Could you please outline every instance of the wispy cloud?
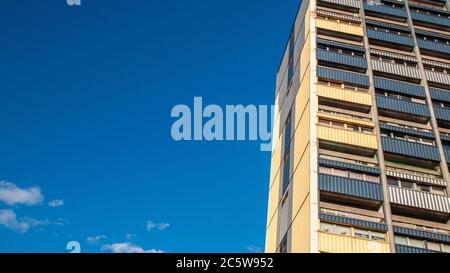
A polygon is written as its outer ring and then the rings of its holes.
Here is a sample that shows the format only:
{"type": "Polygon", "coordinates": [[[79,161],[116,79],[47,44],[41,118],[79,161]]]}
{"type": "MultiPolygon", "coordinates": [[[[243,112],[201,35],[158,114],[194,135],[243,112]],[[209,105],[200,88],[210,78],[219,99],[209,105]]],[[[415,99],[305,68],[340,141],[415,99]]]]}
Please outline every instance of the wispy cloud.
{"type": "Polygon", "coordinates": [[[96,244],[100,241],[108,238],[106,237],[108,236],[102,235],[99,235],[95,236],[89,237],[85,240],[90,244],[96,244]]]}
{"type": "Polygon", "coordinates": [[[48,206],[51,207],[55,208],[58,207],[63,206],[65,204],[64,200],[56,199],[54,200],[53,200],[49,202],[48,201],[48,206]]]}
{"type": "Polygon", "coordinates": [[[257,246],[253,245],[249,245],[251,246],[247,246],[247,250],[252,253],[261,253],[263,252],[261,248],[257,246]]]}
{"type": "Polygon", "coordinates": [[[16,214],[13,210],[7,209],[5,210],[0,210],[0,224],[6,228],[20,233],[24,233],[28,232],[32,228],[38,231],[43,231],[45,227],[50,225],[65,226],[65,219],[60,218],[55,221],[46,220],[42,220],[29,217],[18,218],[16,214]]]}
{"type": "Polygon", "coordinates": [[[160,231],[165,230],[170,227],[170,224],[168,223],[155,223],[152,221],[147,221],[146,226],[147,231],[150,231],[155,229],[160,231]]]}
{"type": "Polygon", "coordinates": [[[164,253],[164,251],[155,249],[151,249],[147,250],[137,245],[135,245],[129,242],[124,242],[126,243],[118,243],[103,245],[102,247],[102,251],[106,252],[119,253],[164,253]]]}
{"type": "Polygon", "coordinates": [[[17,186],[16,184],[5,181],[0,181],[0,201],[8,205],[22,205],[33,206],[41,204],[44,199],[44,197],[39,187],[32,187],[24,189],[17,186]]]}
{"type": "Polygon", "coordinates": [[[128,241],[132,241],[136,236],[136,234],[126,234],[126,240],[128,241]]]}
{"type": "Polygon", "coordinates": [[[12,210],[0,210],[0,225],[2,225],[6,228],[20,233],[25,233],[29,230],[30,226],[28,223],[19,221],[17,218],[16,213],[12,210]]]}

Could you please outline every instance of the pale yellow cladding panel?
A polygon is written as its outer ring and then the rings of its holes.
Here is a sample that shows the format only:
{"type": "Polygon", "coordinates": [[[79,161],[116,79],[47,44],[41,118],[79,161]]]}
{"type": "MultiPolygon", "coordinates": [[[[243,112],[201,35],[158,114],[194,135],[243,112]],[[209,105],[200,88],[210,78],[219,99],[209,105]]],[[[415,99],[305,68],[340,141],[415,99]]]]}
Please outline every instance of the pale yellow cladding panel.
{"type": "Polygon", "coordinates": [[[372,106],[372,99],[370,94],[366,93],[339,88],[323,85],[316,85],[317,91],[317,95],[320,97],[324,97],[353,103],[363,105],[372,106]]]}
{"type": "Polygon", "coordinates": [[[306,37],[305,44],[301,52],[300,59],[300,80],[302,81],[304,78],[306,71],[309,70],[310,56],[310,43],[309,32],[307,32],[306,37]]]}
{"type": "Polygon", "coordinates": [[[266,253],[275,253],[276,251],[277,245],[276,247],[277,235],[278,217],[278,213],[275,213],[275,214],[271,222],[266,231],[266,235],[265,250],[266,253]]]}
{"type": "Polygon", "coordinates": [[[300,117],[301,119],[298,124],[293,138],[294,140],[293,148],[294,148],[293,160],[294,164],[294,169],[297,164],[299,164],[300,159],[303,157],[303,154],[310,140],[310,134],[309,136],[310,128],[310,121],[309,102],[304,109],[304,111],[300,117]]]}
{"type": "Polygon", "coordinates": [[[278,174],[281,162],[281,153],[282,143],[281,139],[278,143],[272,156],[271,162],[270,179],[269,187],[271,188],[274,186],[275,178],[277,175],[278,174]]]}
{"type": "Polygon", "coordinates": [[[319,232],[319,251],[329,253],[390,253],[389,243],[377,241],[368,240],[333,234],[319,232]]]}
{"type": "Polygon", "coordinates": [[[269,193],[268,207],[267,220],[267,226],[269,226],[274,217],[274,215],[277,209],[279,202],[280,187],[279,182],[279,175],[278,173],[275,179],[278,183],[274,183],[274,186],[270,188],[269,193]]]}
{"type": "Polygon", "coordinates": [[[333,142],[342,143],[348,145],[362,147],[371,149],[376,150],[378,146],[377,147],[377,143],[376,136],[374,135],[364,133],[354,132],[349,130],[318,125],[317,128],[318,139],[325,140],[333,142]]]}
{"type": "Polygon", "coordinates": [[[291,252],[294,253],[308,253],[310,250],[310,200],[309,196],[304,200],[303,205],[295,216],[291,229],[292,229],[291,252]]]}
{"type": "Polygon", "coordinates": [[[371,121],[362,120],[348,117],[342,116],[337,115],[328,113],[318,112],[317,115],[320,118],[330,120],[338,121],[343,123],[359,125],[370,128],[374,128],[374,123],[371,121]]]}
{"type": "Polygon", "coordinates": [[[340,22],[322,19],[323,18],[317,18],[316,23],[317,28],[320,28],[329,30],[337,32],[340,32],[352,35],[359,36],[363,36],[363,28],[359,25],[354,24],[350,24],[346,22],[340,22]]]}

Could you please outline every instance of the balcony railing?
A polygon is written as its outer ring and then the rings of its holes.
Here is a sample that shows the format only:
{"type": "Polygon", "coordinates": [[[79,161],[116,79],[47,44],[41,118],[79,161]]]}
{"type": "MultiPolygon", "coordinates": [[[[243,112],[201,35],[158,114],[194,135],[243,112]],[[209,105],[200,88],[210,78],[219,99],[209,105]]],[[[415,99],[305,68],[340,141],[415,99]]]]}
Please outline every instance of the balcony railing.
{"type": "Polygon", "coordinates": [[[369,80],[367,75],[341,70],[323,67],[322,66],[318,66],[317,71],[317,75],[319,78],[330,79],[341,82],[346,83],[350,83],[362,86],[368,86],[369,84],[369,80]]]}
{"type": "Polygon", "coordinates": [[[340,235],[327,233],[319,232],[319,251],[327,253],[389,253],[390,251],[389,245],[385,242],[367,240],[340,235]]]}
{"type": "Polygon", "coordinates": [[[346,54],[343,54],[322,49],[317,49],[317,60],[324,62],[333,66],[344,67],[352,67],[359,71],[363,72],[367,70],[367,62],[365,58],[361,57],[354,56],[346,54]]]}
{"type": "Polygon", "coordinates": [[[335,143],[339,143],[351,146],[365,148],[372,150],[376,150],[378,147],[377,143],[376,136],[371,134],[361,133],[339,128],[328,127],[326,126],[318,125],[317,130],[318,138],[326,141],[335,143]]]}
{"type": "Polygon", "coordinates": [[[430,114],[429,109],[427,105],[397,99],[379,95],[377,95],[376,98],[378,108],[394,112],[398,112],[412,115],[425,117],[429,118],[430,114]]]}
{"type": "Polygon", "coordinates": [[[393,80],[380,77],[374,77],[374,85],[376,89],[388,91],[392,91],[403,94],[409,95],[411,96],[424,98],[425,97],[425,93],[424,88],[420,85],[393,80]]]}
{"type": "Polygon", "coordinates": [[[411,17],[415,23],[421,23],[427,25],[434,25],[445,28],[446,29],[450,28],[450,21],[448,18],[422,13],[414,12],[416,11],[411,10],[411,17]]]}
{"type": "Polygon", "coordinates": [[[396,46],[405,47],[411,50],[414,46],[414,42],[412,38],[411,37],[403,36],[397,34],[380,31],[379,31],[372,29],[368,29],[367,31],[370,41],[373,42],[386,46],[391,46],[391,44],[394,48],[396,46]]]}
{"type": "Polygon", "coordinates": [[[372,62],[373,68],[374,71],[378,71],[380,72],[387,73],[387,76],[394,77],[400,76],[406,78],[417,79],[419,82],[421,78],[421,74],[419,69],[415,67],[408,66],[382,61],[377,60],[373,60],[372,62]]]}
{"type": "Polygon", "coordinates": [[[426,71],[426,76],[428,81],[444,85],[446,85],[450,86],[450,75],[445,73],[438,72],[427,70],[426,71]]]}
{"type": "Polygon", "coordinates": [[[407,15],[406,11],[404,9],[400,8],[395,8],[390,6],[384,5],[369,5],[365,0],[364,3],[364,8],[369,16],[373,14],[378,15],[388,15],[386,16],[393,19],[397,19],[401,18],[401,21],[406,21],[407,15]]]}
{"type": "Polygon", "coordinates": [[[430,94],[432,98],[432,99],[441,101],[450,102],[450,91],[445,90],[436,88],[430,88],[430,94]]]}
{"type": "Polygon", "coordinates": [[[418,38],[417,40],[419,48],[429,52],[434,52],[443,55],[449,56],[450,54],[450,45],[439,43],[433,41],[425,40],[418,38]]]}
{"type": "Polygon", "coordinates": [[[364,105],[368,106],[372,106],[372,100],[370,94],[361,92],[353,91],[346,89],[323,85],[318,84],[316,87],[317,96],[321,97],[328,98],[336,100],[344,101],[356,104],[364,105]]]}
{"type": "Polygon", "coordinates": [[[386,175],[404,180],[406,180],[420,182],[433,185],[442,186],[444,187],[448,185],[447,184],[445,180],[441,179],[424,176],[397,171],[390,170],[386,170],[386,175]]]}
{"type": "Polygon", "coordinates": [[[425,192],[421,192],[403,188],[393,186],[389,186],[389,191],[391,203],[399,205],[417,208],[425,210],[433,211],[443,213],[450,214],[450,200],[447,196],[443,196],[429,193],[425,192]]]}
{"type": "Polygon", "coordinates": [[[319,174],[319,189],[322,191],[345,195],[350,196],[382,202],[383,198],[382,189],[380,184],[358,180],[342,177],[335,176],[324,174],[319,174]]]}
{"type": "Polygon", "coordinates": [[[356,24],[350,24],[346,22],[340,22],[319,18],[316,20],[316,24],[317,28],[326,30],[334,32],[342,33],[353,36],[362,37],[363,35],[363,29],[360,25],[356,24]]]}
{"type": "Polygon", "coordinates": [[[450,109],[446,108],[438,107],[434,107],[435,115],[436,115],[436,119],[448,122],[450,121],[450,109]]]}
{"type": "Polygon", "coordinates": [[[431,253],[439,253],[438,251],[434,251],[422,248],[410,247],[411,246],[398,245],[397,243],[396,248],[396,253],[409,253],[414,254],[431,253]]]}
{"type": "Polygon", "coordinates": [[[440,160],[438,149],[434,146],[427,145],[423,144],[410,142],[405,140],[400,140],[387,137],[382,137],[382,146],[384,151],[391,154],[403,156],[407,158],[414,158],[423,159],[435,162],[439,162],[440,160]]]}
{"type": "Polygon", "coordinates": [[[324,6],[329,6],[333,7],[336,6],[340,6],[348,8],[352,10],[359,10],[359,9],[361,6],[361,2],[357,0],[320,0],[319,3],[326,5],[324,6]]]}

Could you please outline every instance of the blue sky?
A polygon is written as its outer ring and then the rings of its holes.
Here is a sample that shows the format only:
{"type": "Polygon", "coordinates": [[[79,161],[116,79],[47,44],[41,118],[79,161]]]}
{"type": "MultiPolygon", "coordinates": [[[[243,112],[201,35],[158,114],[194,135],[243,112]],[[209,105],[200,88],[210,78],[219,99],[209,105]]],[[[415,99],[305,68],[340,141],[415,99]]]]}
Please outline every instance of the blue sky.
{"type": "Polygon", "coordinates": [[[160,250],[168,252],[249,252],[264,248],[264,244],[270,153],[259,152],[259,142],[174,142],[169,132],[174,119],[169,116],[175,104],[193,104],[193,96],[202,96],[204,104],[273,104],[276,70],[298,6],[298,0],[253,0],[133,1],[115,0],[111,1],[83,0],[81,7],[69,7],[64,0],[31,1],[25,0],[5,0],[0,10],[0,23],[3,27],[0,48],[0,122],[2,130],[0,146],[0,252],[65,252],[66,243],[73,240],[80,241],[83,252],[113,251],[115,247],[139,247],[144,250],[160,250]]]}

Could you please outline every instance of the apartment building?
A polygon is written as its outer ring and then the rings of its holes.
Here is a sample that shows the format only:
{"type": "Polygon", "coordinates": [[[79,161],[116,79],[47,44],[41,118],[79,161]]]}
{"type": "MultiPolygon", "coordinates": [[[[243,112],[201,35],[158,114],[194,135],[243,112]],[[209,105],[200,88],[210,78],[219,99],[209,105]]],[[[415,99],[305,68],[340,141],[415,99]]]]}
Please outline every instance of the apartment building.
{"type": "Polygon", "coordinates": [[[449,0],[378,0],[371,2],[356,0],[302,0],[277,75],[275,103],[279,108],[275,115],[266,237],[266,253],[346,253],[359,252],[382,253],[421,253],[450,252],[450,188],[450,7],[449,0]]]}

